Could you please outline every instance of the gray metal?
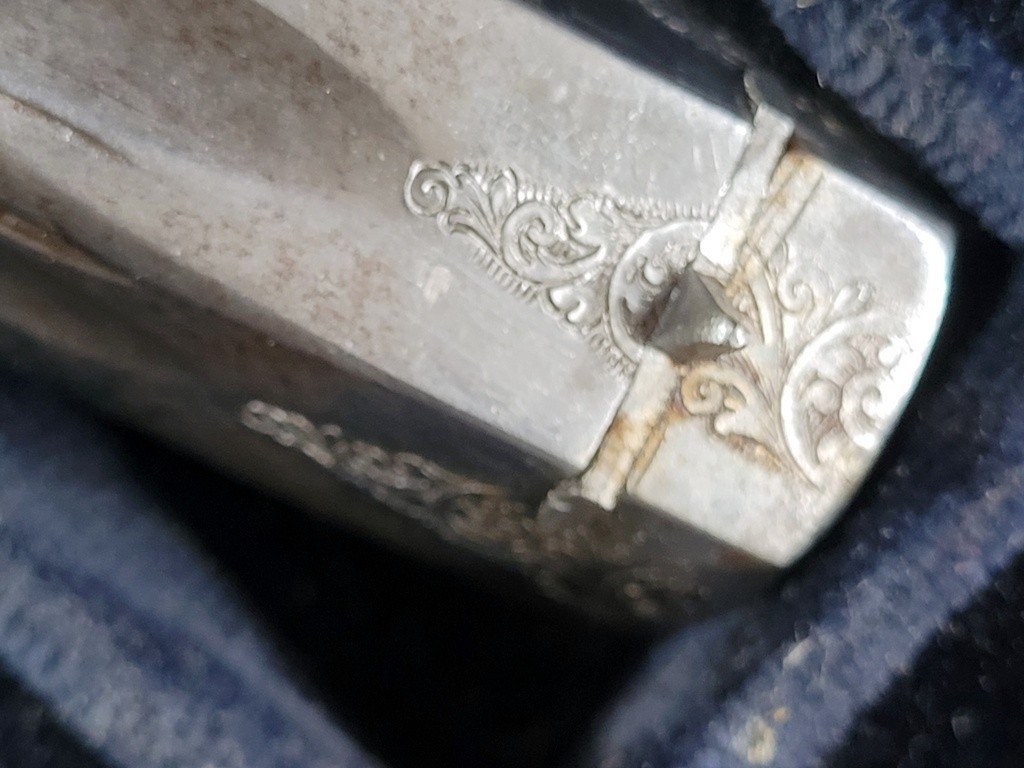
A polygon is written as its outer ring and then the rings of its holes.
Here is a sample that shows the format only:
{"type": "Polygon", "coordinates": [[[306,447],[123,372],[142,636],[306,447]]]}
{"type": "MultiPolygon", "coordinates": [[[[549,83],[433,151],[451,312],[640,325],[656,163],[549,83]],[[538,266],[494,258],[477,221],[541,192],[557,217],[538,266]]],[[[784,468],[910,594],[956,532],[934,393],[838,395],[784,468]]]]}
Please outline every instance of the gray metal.
{"type": "Polygon", "coordinates": [[[422,553],[487,562],[526,574],[547,592],[601,614],[650,618],[700,612],[766,583],[774,571],[793,562],[837,516],[869,469],[919,377],[945,307],[954,238],[951,228],[894,183],[881,190],[804,151],[780,105],[755,104],[753,118],[728,112],[509,0],[224,0],[214,3],[101,0],[7,0],[0,39],[0,233],[9,250],[0,268],[0,322],[7,354],[47,365],[113,410],[258,483],[422,553]],[[338,492],[339,478],[395,510],[362,510],[338,492]]]}

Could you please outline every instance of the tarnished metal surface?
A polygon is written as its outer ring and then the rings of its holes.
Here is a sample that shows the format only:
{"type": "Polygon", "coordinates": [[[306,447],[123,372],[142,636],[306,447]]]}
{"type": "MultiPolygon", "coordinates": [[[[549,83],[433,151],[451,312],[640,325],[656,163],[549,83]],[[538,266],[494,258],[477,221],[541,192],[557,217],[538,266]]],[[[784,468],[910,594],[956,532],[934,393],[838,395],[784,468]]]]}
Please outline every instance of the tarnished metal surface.
{"type": "Polygon", "coordinates": [[[630,497],[655,508],[676,510],[682,520],[773,565],[788,565],[828,526],[859,485],[913,388],[945,304],[949,243],[932,222],[888,199],[882,212],[877,193],[806,155],[794,152],[779,166],[775,189],[745,245],[746,263],[725,284],[734,307],[746,317],[751,333],[744,348],[713,361],[685,367],[677,394],[662,426],[657,453],[630,481],[630,497]],[[734,481],[724,482],[723,466],[734,481]]]}
{"type": "Polygon", "coordinates": [[[0,33],[0,201],[12,213],[0,233],[18,255],[0,274],[0,289],[41,297],[7,302],[0,315],[15,349],[27,344],[98,398],[184,445],[318,509],[355,516],[331,495],[332,478],[354,485],[397,511],[393,522],[356,515],[358,524],[394,539],[433,539],[527,573],[549,592],[597,611],[651,616],[705,607],[760,582],[799,555],[840,510],[870,467],[921,371],[944,307],[952,245],[949,227],[890,189],[885,193],[800,150],[788,117],[766,104],[752,118],[724,111],[510,0],[256,1],[11,0],[0,33]]]}

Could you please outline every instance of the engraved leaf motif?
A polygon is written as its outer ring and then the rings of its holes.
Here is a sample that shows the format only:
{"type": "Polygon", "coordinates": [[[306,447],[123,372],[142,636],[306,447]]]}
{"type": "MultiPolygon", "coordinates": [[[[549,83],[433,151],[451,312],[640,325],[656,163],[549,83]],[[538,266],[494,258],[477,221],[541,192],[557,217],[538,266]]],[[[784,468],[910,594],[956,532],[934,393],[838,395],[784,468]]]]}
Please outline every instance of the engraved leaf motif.
{"type": "Polygon", "coordinates": [[[643,317],[664,288],[669,269],[684,266],[683,259],[689,258],[704,223],[701,215],[666,204],[647,201],[628,201],[593,192],[569,193],[553,188],[540,188],[524,183],[514,170],[458,165],[416,163],[411,167],[405,193],[406,206],[416,215],[435,218],[442,231],[469,237],[479,248],[478,259],[505,288],[536,303],[568,328],[588,339],[595,348],[603,352],[612,370],[628,378],[638,362],[643,346],[637,339],[636,317],[643,317]],[[675,250],[653,257],[644,245],[660,231],[662,240],[675,237],[675,250]]]}
{"type": "MultiPolygon", "coordinates": [[[[861,330],[872,307],[874,290],[862,282],[834,287],[828,275],[805,264],[795,265],[783,235],[765,253],[748,243],[741,266],[719,288],[747,327],[749,342],[741,351],[683,370],[679,392],[680,405],[688,414],[705,419],[712,434],[763,462],[821,487],[849,463],[842,460],[877,444],[884,412],[881,384],[895,366],[861,330]]],[[[623,377],[631,376],[642,353],[649,311],[664,293],[669,278],[693,262],[708,216],[649,201],[627,201],[596,193],[572,193],[526,185],[512,169],[492,170],[467,164],[415,163],[406,186],[406,202],[413,214],[435,217],[442,231],[471,238],[479,247],[480,260],[505,288],[538,304],[567,327],[587,338],[623,377]]]]}
{"type": "Polygon", "coordinates": [[[512,171],[505,169],[498,174],[490,186],[490,206],[497,222],[506,218],[513,212],[518,203],[517,197],[518,193],[518,182],[512,171]]]}
{"type": "Polygon", "coordinates": [[[873,289],[860,282],[833,288],[827,275],[795,265],[784,242],[768,257],[753,248],[746,249],[746,261],[725,291],[757,332],[746,348],[685,372],[680,389],[680,403],[689,414],[706,419],[711,433],[815,486],[823,487],[833,476],[842,475],[852,455],[877,446],[883,416],[881,385],[896,363],[881,352],[885,337],[861,331],[872,305],[873,289]]]}
{"type": "Polygon", "coordinates": [[[732,361],[741,363],[735,366],[718,362],[706,363],[691,369],[682,379],[680,390],[682,406],[693,416],[708,418],[712,433],[774,466],[785,465],[786,451],[781,431],[773,416],[773,409],[765,393],[757,387],[756,378],[743,369],[742,361],[732,361]]]}

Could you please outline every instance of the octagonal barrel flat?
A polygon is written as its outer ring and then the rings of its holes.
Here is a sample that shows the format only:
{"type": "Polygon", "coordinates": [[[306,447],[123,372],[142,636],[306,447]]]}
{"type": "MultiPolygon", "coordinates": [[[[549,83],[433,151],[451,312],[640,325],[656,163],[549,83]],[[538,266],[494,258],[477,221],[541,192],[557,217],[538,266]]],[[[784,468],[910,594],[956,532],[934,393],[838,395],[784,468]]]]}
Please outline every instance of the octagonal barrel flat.
{"type": "Polygon", "coordinates": [[[11,0],[0,35],[0,231],[6,253],[0,268],[0,340],[9,356],[53,370],[106,407],[256,483],[426,555],[520,572],[550,594],[601,615],[650,619],[702,612],[766,583],[774,571],[793,562],[837,516],[869,469],[915,386],[944,312],[955,238],[951,227],[898,183],[872,184],[803,148],[784,106],[753,96],[750,114],[729,111],[512,1],[230,0],[214,3],[107,0],[11,0]],[[391,510],[357,505],[340,487],[355,487],[391,510]]]}

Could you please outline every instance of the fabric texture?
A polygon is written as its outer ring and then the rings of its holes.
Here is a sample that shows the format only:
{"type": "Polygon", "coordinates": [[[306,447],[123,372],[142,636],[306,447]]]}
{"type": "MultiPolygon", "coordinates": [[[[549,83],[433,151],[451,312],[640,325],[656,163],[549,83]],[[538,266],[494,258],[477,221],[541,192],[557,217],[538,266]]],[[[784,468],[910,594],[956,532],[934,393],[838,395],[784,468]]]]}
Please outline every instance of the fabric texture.
{"type": "Polygon", "coordinates": [[[881,133],[899,142],[935,176],[964,208],[976,214],[985,225],[1012,246],[1024,246],[1024,190],[1019,182],[1024,168],[1020,137],[1024,124],[1024,84],[1019,54],[1024,28],[1013,4],[988,0],[880,0],[874,3],[861,0],[764,0],[789,42],[806,58],[824,84],[841,94],[881,133]]]}
{"type": "Polygon", "coordinates": [[[0,663],[8,672],[5,725],[0,727],[0,764],[41,765],[202,766],[336,766],[368,768],[374,764],[297,687],[228,587],[216,576],[182,530],[165,518],[159,504],[131,480],[102,430],[70,409],[4,380],[0,388],[0,663]],[[44,708],[55,717],[40,716],[48,733],[35,750],[16,747],[27,735],[17,721],[29,707],[44,708]],[[23,690],[14,693],[14,676],[23,690]]]}

